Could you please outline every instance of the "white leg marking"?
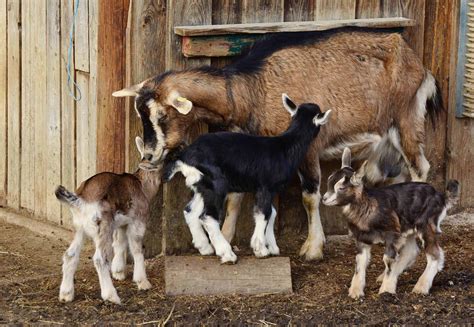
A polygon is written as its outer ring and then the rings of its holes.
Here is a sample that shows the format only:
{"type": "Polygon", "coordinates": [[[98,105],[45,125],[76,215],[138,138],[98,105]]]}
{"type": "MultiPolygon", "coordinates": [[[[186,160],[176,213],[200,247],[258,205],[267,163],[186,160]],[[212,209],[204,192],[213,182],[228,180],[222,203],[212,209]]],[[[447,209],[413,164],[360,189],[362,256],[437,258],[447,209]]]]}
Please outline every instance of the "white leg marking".
{"type": "Polygon", "coordinates": [[[229,243],[231,242],[235,234],[235,228],[241,205],[244,195],[243,193],[229,193],[227,197],[227,202],[226,215],[222,229],[222,232],[224,236],[229,243]]]}
{"type": "Polygon", "coordinates": [[[142,246],[142,242],[145,230],[145,226],[142,224],[137,222],[137,223],[129,225],[127,231],[127,235],[131,253],[133,257],[134,261],[133,281],[137,284],[139,290],[146,290],[151,288],[151,284],[148,280],[146,275],[146,271],[143,252],[142,246]]]}
{"type": "Polygon", "coordinates": [[[202,197],[199,193],[195,193],[194,197],[188,205],[189,212],[184,211],[184,216],[189,228],[192,235],[192,241],[195,248],[198,249],[201,255],[210,255],[214,253],[214,250],[210,243],[208,238],[203,228],[202,221],[200,217],[204,209],[204,203],[202,197]]]}
{"type": "Polygon", "coordinates": [[[126,268],[127,252],[128,244],[126,236],[126,230],[124,227],[120,227],[115,230],[114,235],[113,247],[114,251],[114,255],[111,266],[112,275],[114,279],[119,280],[124,280],[126,277],[126,268]]]}
{"type": "Polygon", "coordinates": [[[320,196],[319,189],[317,193],[311,193],[303,192],[303,204],[305,208],[308,218],[308,237],[302,247],[300,251],[300,255],[303,256],[304,255],[306,260],[314,260],[323,258],[323,248],[325,241],[325,237],[321,221],[319,210],[320,196]]]}
{"type": "Polygon", "coordinates": [[[59,301],[69,302],[74,299],[74,276],[79,262],[80,254],[83,242],[84,237],[84,233],[82,229],[76,231],[73,241],[65,252],[63,256],[63,261],[62,272],[63,270],[62,282],[60,288],[59,301]]]}
{"type": "Polygon", "coordinates": [[[438,218],[437,227],[437,233],[441,233],[442,232],[440,226],[442,222],[445,218],[447,214],[447,208],[445,207],[442,212],[438,218]]]}
{"type": "Polygon", "coordinates": [[[275,236],[274,231],[274,227],[275,219],[277,214],[276,210],[272,205],[272,212],[266,228],[265,235],[266,241],[269,251],[271,255],[279,255],[280,253],[279,247],[277,245],[275,236]]]}
{"type": "Polygon", "coordinates": [[[270,254],[269,250],[266,245],[265,231],[268,223],[265,218],[264,214],[259,211],[255,210],[254,213],[254,217],[255,223],[254,232],[251,239],[251,246],[253,250],[256,257],[260,258],[268,256],[270,254]]]}
{"type": "Polygon", "coordinates": [[[361,245],[360,253],[357,254],[356,259],[356,269],[352,279],[351,285],[349,291],[349,296],[354,299],[358,299],[364,296],[364,292],[366,276],[366,270],[368,265],[370,261],[371,253],[371,247],[367,245],[361,245]]]}
{"type": "Polygon", "coordinates": [[[97,236],[94,240],[96,246],[96,250],[93,259],[94,265],[96,269],[98,274],[101,291],[101,296],[104,301],[109,301],[113,303],[120,304],[120,299],[117,294],[115,287],[113,286],[112,279],[110,273],[109,268],[104,259],[98,246],[99,241],[97,236]]]}
{"type": "Polygon", "coordinates": [[[414,293],[423,294],[429,294],[430,289],[432,285],[433,280],[437,273],[437,272],[442,270],[444,263],[444,251],[440,248],[440,255],[437,261],[433,256],[426,254],[427,260],[427,264],[425,269],[422,275],[417,282],[413,290],[414,293]]]}
{"type": "Polygon", "coordinates": [[[237,256],[234,254],[230,245],[224,237],[220,230],[219,224],[217,220],[210,216],[205,216],[203,221],[203,225],[205,228],[208,234],[212,244],[216,252],[217,256],[221,257],[221,263],[235,263],[237,260],[237,256]]]}

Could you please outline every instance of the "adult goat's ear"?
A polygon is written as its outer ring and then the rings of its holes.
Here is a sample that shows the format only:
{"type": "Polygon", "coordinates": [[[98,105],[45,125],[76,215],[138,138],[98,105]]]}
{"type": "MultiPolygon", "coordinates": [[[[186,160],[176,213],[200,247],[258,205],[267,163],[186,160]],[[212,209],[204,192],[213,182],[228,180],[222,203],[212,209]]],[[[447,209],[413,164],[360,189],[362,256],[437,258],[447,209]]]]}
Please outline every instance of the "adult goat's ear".
{"type": "Polygon", "coordinates": [[[323,113],[316,116],[313,120],[313,121],[316,126],[320,126],[326,124],[329,120],[331,112],[331,110],[327,110],[327,111],[323,113]]]}
{"type": "Polygon", "coordinates": [[[363,177],[365,176],[367,164],[368,162],[366,159],[362,165],[357,172],[355,172],[351,178],[351,183],[356,186],[358,186],[362,184],[363,182],[363,177]]]}
{"type": "Polygon", "coordinates": [[[120,97],[137,96],[139,91],[143,86],[145,82],[144,80],[144,82],[134,85],[112,93],[112,96],[116,97],[120,97]]]}
{"type": "Polygon", "coordinates": [[[143,159],[144,155],[144,143],[141,137],[137,136],[135,139],[136,145],[139,152],[141,156],[141,159],[143,159]]]}
{"type": "Polygon", "coordinates": [[[193,107],[193,103],[189,100],[179,95],[178,93],[174,92],[170,98],[170,105],[175,108],[178,112],[184,115],[186,115],[191,111],[193,107]]]}
{"type": "Polygon", "coordinates": [[[342,161],[341,168],[350,167],[351,167],[351,152],[349,148],[345,146],[342,157],[342,161]]]}
{"type": "Polygon", "coordinates": [[[282,100],[284,108],[290,113],[291,117],[292,117],[296,114],[297,110],[297,105],[290,99],[286,93],[282,93],[282,100]]]}

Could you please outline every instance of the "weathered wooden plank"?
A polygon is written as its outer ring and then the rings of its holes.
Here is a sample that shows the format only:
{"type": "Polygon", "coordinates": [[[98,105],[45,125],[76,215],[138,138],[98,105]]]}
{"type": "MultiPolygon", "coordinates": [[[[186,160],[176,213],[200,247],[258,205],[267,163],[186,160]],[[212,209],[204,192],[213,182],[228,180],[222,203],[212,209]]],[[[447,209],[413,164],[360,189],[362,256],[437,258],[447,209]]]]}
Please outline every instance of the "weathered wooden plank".
{"type": "Polygon", "coordinates": [[[277,257],[264,259],[248,258],[239,258],[237,265],[221,265],[215,257],[183,256],[169,256],[165,258],[165,291],[167,295],[210,295],[233,294],[292,293],[291,271],[289,257],[277,257]]]}
{"type": "MultiPolygon", "coordinates": [[[[192,25],[207,25],[212,23],[212,0],[196,0],[192,2],[183,0],[170,0],[167,3],[166,55],[166,69],[182,69],[211,63],[209,59],[187,59],[182,56],[181,49],[181,38],[173,33],[174,26],[183,24],[192,25]]],[[[192,247],[190,234],[183,216],[183,210],[187,201],[191,199],[190,193],[181,178],[175,178],[172,182],[165,184],[163,190],[163,197],[165,205],[163,210],[164,250],[167,253],[175,253],[185,251],[192,247]],[[175,196],[180,193],[182,196],[175,196]]],[[[189,136],[191,139],[204,132],[207,132],[207,126],[200,125],[195,130],[191,131],[189,136]]]]}
{"type": "Polygon", "coordinates": [[[357,0],[356,9],[356,18],[377,18],[382,16],[382,2],[379,0],[357,0]]]}
{"type": "Polygon", "coordinates": [[[125,41],[126,23],[129,4],[128,0],[113,1],[99,0],[98,9],[98,39],[97,62],[97,78],[100,82],[97,87],[97,171],[106,171],[122,172],[125,167],[125,120],[124,99],[110,96],[113,92],[124,87],[125,77],[125,41]]]}
{"type": "Polygon", "coordinates": [[[315,20],[333,19],[337,20],[348,19],[353,19],[355,16],[356,4],[356,0],[316,0],[315,20]]]}
{"type": "MultiPolygon", "coordinates": [[[[389,17],[385,18],[372,18],[360,19],[348,18],[344,19],[328,18],[321,18],[317,21],[287,22],[255,23],[233,24],[225,25],[175,26],[174,31],[177,35],[185,36],[225,35],[230,34],[262,34],[278,32],[291,32],[322,31],[337,28],[350,26],[374,28],[389,28],[414,26],[415,22],[411,19],[402,17],[389,17]]],[[[323,15],[329,15],[332,13],[324,11],[323,13],[318,11],[316,17],[323,17],[323,15]]],[[[347,17],[351,11],[355,15],[355,9],[350,11],[348,7],[347,17]]],[[[342,12],[338,11],[333,14],[339,14],[342,12]]]]}
{"type": "Polygon", "coordinates": [[[93,155],[90,149],[92,143],[96,142],[96,136],[94,132],[95,128],[91,126],[96,124],[95,120],[90,122],[91,112],[95,108],[89,108],[89,74],[81,71],[76,71],[76,78],[78,87],[81,89],[82,96],[81,100],[76,102],[76,126],[77,130],[76,149],[77,166],[76,171],[76,185],[79,185],[83,181],[91,176],[91,174],[95,169],[96,160],[95,152],[93,155]]]}
{"type": "Polygon", "coordinates": [[[410,27],[408,27],[404,30],[403,35],[409,44],[421,59],[423,56],[424,24],[425,18],[425,0],[400,0],[400,4],[401,12],[404,17],[410,18],[414,20],[416,24],[410,27]]]}
{"type": "Polygon", "coordinates": [[[401,12],[400,1],[398,0],[381,0],[381,5],[382,17],[397,17],[402,16],[401,12]]]}
{"type": "Polygon", "coordinates": [[[276,0],[272,1],[266,0],[243,0],[242,21],[244,23],[269,22],[279,22],[283,21],[284,17],[284,0],[276,0]]]}
{"type": "Polygon", "coordinates": [[[48,150],[47,147],[47,109],[46,104],[48,91],[46,88],[47,83],[46,76],[47,53],[46,50],[47,41],[46,36],[47,23],[46,0],[31,1],[32,17],[32,28],[33,48],[32,57],[30,62],[33,81],[34,96],[31,105],[27,110],[34,110],[34,148],[32,149],[34,152],[34,215],[43,219],[46,217],[46,175],[48,150]]]}
{"type": "Polygon", "coordinates": [[[21,70],[21,50],[20,45],[21,33],[20,29],[21,23],[21,18],[20,3],[15,0],[8,0],[7,4],[8,28],[8,38],[7,42],[8,52],[7,62],[8,66],[7,78],[8,90],[7,98],[8,104],[8,139],[7,166],[11,168],[8,170],[7,201],[8,207],[16,209],[20,207],[20,143],[21,91],[21,81],[22,77],[21,70]]]}
{"type": "MultiPolygon", "coordinates": [[[[153,75],[161,73],[165,71],[165,47],[162,42],[166,37],[166,0],[133,0],[130,5],[129,20],[127,28],[129,32],[127,39],[128,48],[127,53],[129,60],[127,64],[127,78],[126,85],[136,84],[153,75]]],[[[162,211],[163,195],[162,188],[153,201],[151,214],[144,242],[146,256],[152,256],[161,252],[162,234],[162,211]]],[[[142,134],[142,126],[141,121],[133,108],[134,102],[131,98],[126,106],[127,116],[127,170],[134,171],[137,167],[140,157],[135,144],[135,137],[142,134]]]]}
{"type": "Polygon", "coordinates": [[[300,21],[309,21],[313,20],[316,1],[314,0],[285,0],[284,20],[285,22],[300,21]]]}
{"type": "Polygon", "coordinates": [[[46,83],[46,90],[45,94],[47,103],[45,110],[47,114],[47,140],[46,175],[46,216],[48,220],[61,224],[61,207],[54,194],[55,188],[61,183],[61,106],[61,70],[60,53],[61,49],[60,38],[60,0],[47,0],[47,45],[46,54],[47,58],[46,83]]]}
{"type": "MultiPolygon", "coordinates": [[[[75,161],[76,146],[75,141],[75,102],[69,91],[68,84],[67,70],[68,58],[68,52],[73,15],[73,1],[61,2],[61,31],[60,35],[61,39],[61,126],[61,184],[70,189],[75,189],[76,186],[75,161]]],[[[72,226],[69,208],[66,206],[61,206],[62,224],[66,226],[72,226]]],[[[73,81],[74,79],[75,66],[74,63],[74,51],[71,51],[70,66],[73,81]]]]}
{"type": "Polygon", "coordinates": [[[89,40],[89,69],[88,102],[89,110],[88,114],[89,126],[89,134],[92,141],[88,148],[90,164],[89,167],[89,175],[94,175],[97,171],[97,161],[99,160],[97,152],[97,105],[97,90],[99,86],[97,78],[97,65],[98,43],[98,28],[99,10],[97,1],[89,1],[88,13],[89,17],[89,24],[88,28],[89,40]]]}
{"type": "Polygon", "coordinates": [[[451,56],[449,82],[449,106],[447,124],[447,179],[457,179],[461,184],[461,197],[459,205],[462,207],[470,207],[474,206],[474,164],[474,150],[472,144],[474,144],[474,119],[464,118],[459,119],[455,117],[456,107],[456,75],[459,23],[459,2],[455,0],[451,18],[452,23],[451,46],[450,50],[451,56]]]}
{"type": "Polygon", "coordinates": [[[7,57],[7,4],[5,0],[0,3],[0,44],[4,45],[0,49],[0,206],[6,205],[7,177],[7,98],[7,66],[8,68],[7,57]]]}
{"type": "MultiPolygon", "coordinates": [[[[76,7],[76,2],[79,1],[79,6],[78,8],[74,35],[75,41],[74,45],[75,59],[75,65],[76,69],[85,72],[89,72],[89,8],[89,0],[74,0],[74,4],[76,7]]],[[[95,2],[96,0],[91,1],[95,2]]]]}
{"type": "Polygon", "coordinates": [[[255,35],[249,34],[237,34],[235,35],[211,36],[188,37],[188,36],[183,37],[182,42],[182,52],[185,57],[224,57],[235,56],[240,54],[257,40],[263,36],[255,33],[255,35]]]}

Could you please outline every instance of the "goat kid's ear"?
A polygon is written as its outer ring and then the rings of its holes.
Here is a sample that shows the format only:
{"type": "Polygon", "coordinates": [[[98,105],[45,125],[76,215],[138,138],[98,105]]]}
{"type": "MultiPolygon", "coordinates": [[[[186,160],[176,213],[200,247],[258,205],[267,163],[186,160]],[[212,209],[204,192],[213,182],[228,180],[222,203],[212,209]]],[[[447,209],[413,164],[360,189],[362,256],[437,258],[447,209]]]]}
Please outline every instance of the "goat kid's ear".
{"type": "Polygon", "coordinates": [[[144,80],[144,82],[134,85],[112,93],[112,96],[116,97],[120,97],[137,96],[139,91],[143,86],[145,82],[144,80]]]}
{"type": "Polygon", "coordinates": [[[172,106],[181,114],[186,115],[191,111],[193,107],[193,103],[189,100],[183,97],[176,93],[174,93],[171,97],[170,102],[171,106],[172,106]]]}
{"type": "Polygon", "coordinates": [[[331,113],[332,110],[327,110],[323,115],[322,117],[317,116],[313,119],[313,123],[317,126],[320,126],[326,124],[329,120],[331,113]]]}
{"type": "Polygon", "coordinates": [[[366,159],[362,165],[357,172],[355,172],[351,178],[351,182],[352,184],[357,186],[362,184],[363,182],[363,177],[365,176],[367,164],[368,162],[366,159]]]}
{"type": "Polygon", "coordinates": [[[282,93],[282,100],[284,108],[290,113],[291,117],[292,117],[296,114],[297,110],[297,105],[290,99],[286,93],[282,93]]]}
{"type": "Polygon", "coordinates": [[[349,148],[347,147],[345,147],[342,156],[342,161],[341,168],[350,167],[351,167],[351,152],[349,148]]]}
{"type": "Polygon", "coordinates": [[[141,159],[143,159],[144,155],[144,143],[141,137],[137,136],[135,139],[136,145],[139,152],[141,156],[141,159]]]}

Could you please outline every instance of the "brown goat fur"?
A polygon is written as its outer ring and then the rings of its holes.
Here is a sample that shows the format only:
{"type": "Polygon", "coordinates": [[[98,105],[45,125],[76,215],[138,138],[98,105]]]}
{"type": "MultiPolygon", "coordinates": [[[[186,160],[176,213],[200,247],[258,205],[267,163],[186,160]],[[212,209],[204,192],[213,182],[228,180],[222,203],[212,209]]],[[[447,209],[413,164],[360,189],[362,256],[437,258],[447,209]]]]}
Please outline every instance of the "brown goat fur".
{"type": "MultiPolygon", "coordinates": [[[[136,96],[136,108],[144,125],[145,151],[149,152],[149,161],[155,164],[163,160],[167,153],[181,145],[186,139],[187,130],[195,123],[202,122],[259,135],[277,135],[288,127],[289,117],[281,107],[281,94],[286,93],[299,103],[318,103],[323,111],[332,109],[334,113],[328,126],[312,144],[299,171],[302,182],[305,204],[312,202],[307,208],[310,224],[308,240],[300,251],[309,259],[321,258],[324,236],[319,216],[319,192],[320,172],[319,159],[331,159],[340,157],[344,146],[350,146],[353,150],[360,149],[355,155],[357,159],[365,159],[383,138],[390,138],[406,164],[413,180],[425,180],[429,167],[423,153],[424,125],[427,101],[435,97],[436,91],[435,81],[399,33],[353,29],[343,29],[308,36],[308,41],[287,45],[276,45],[276,50],[252,61],[252,49],[245,66],[237,62],[221,69],[207,67],[166,73],[147,80],[136,86],[116,92],[114,96],[136,96]]],[[[387,177],[381,173],[373,173],[374,179],[387,177]]],[[[266,52],[263,48],[272,43],[260,44],[260,50],[266,52]]]]}

